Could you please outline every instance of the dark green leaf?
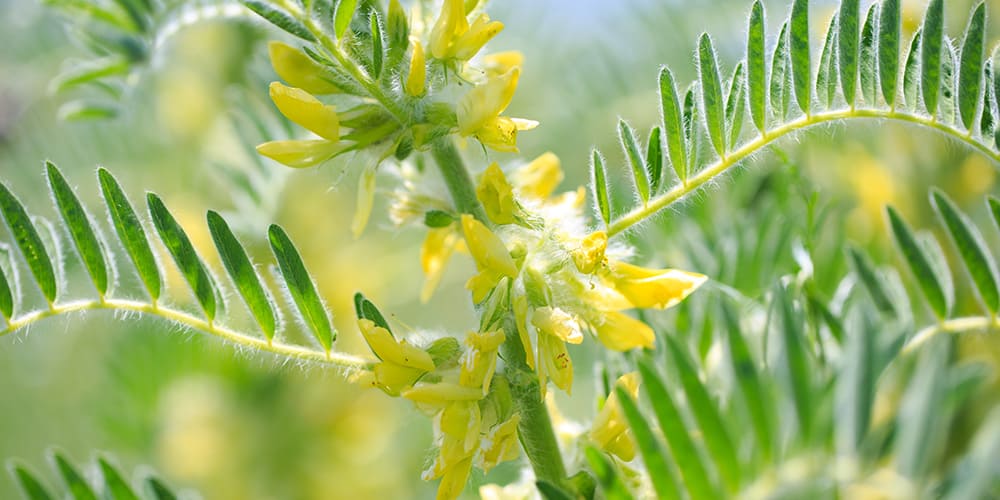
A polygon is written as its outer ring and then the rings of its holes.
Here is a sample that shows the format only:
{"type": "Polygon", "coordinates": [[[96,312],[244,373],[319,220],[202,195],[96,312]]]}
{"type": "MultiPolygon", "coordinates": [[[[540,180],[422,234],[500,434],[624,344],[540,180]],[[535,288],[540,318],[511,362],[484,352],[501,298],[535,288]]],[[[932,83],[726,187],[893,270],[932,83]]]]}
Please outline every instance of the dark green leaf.
{"type": "Polygon", "coordinates": [[[949,485],[947,500],[957,500],[989,498],[991,491],[996,492],[997,466],[1000,461],[1000,407],[994,406],[984,420],[984,424],[976,433],[971,442],[971,450],[954,469],[952,479],[944,482],[949,485]]]}
{"type": "Polygon", "coordinates": [[[855,271],[861,283],[868,292],[877,308],[884,313],[895,315],[895,309],[886,292],[882,286],[882,278],[878,276],[877,272],[866,256],[859,250],[852,246],[848,248],[848,254],[855,271]]]}
{"type": "Polygon", "coordinates": [[[248,308],[269,341],[273,338],[276,328],[276,318],[272,301],[262,284],[261,280],[247,254],[245,250],[221,215],[210,210],[207,214],[207,221],[210,232],[223,264],[248,308]]]}
{"type": "Polygon", "coordinates": [[[89,485],[72,464],[72,463],[61,454],[56,452],[51,455],[53,463],[63,480],[73,500],[97,500],[97,496],[89,485]]]}
{"type": "Polygon", "coordinates": [[[153,193],[147,193],[147,203],[152,220],[161,240],[164,244],[190,287],[210,322],[214,319],[216,312],[216,299],[214,286],[206,268],[184,230],[171,214],[158,196],[153,193]]]}
{"type": "Polygon", "coordinates": [[[650,193],[650,186],[646,171],[645,160],[642,156],[636,139],[634,130],[623,120],[619,120],[619,140],[622,146],[623,151],[632,171],[634,184],[641,200],[644,204],[648,201],[650,193]]]}
{"type": "Polygon", "coordinates": [[[611,460],[601,451],[591,446],[587,446],[584,451],[586,459],[597,478],[604,494],[604,497],[609,500],[628,500],[633,498],[623,481],[611,460]]]}
{"type": "Polygon", "coordinates": [[[960,56],[958,88],[958,98],[960,114],[963,124],[968,130],[972,130],[976,118],[975,114],[978,108],[982,83],[982,73],[985,31],[985,4],[980,2],[970,18],[960,56]]]}
{"type": "Polygon", "coordinates": [[[950,39],[946,37],[941,54],[941,82],[939,96],[937,120],[950,125],[955,123],[957,116],[956,89],[956,71],[957,57],[953,46],[950,39]]]}
{"type": "Polygon", "coordinates": [[[0,183],[0,209],[14,239],[46,300],[51,304],[55,301],[57,294],[57,280],[53,264],[38,232],[18,198],[9,190],[5,184],[0,183]]]}
{"type": "Polygon", "coordinates": [[[782,320],[782,340],[784,349],[783,362],[792,392],[793,400],[799,425],[799,431],[805,438],[811,434],[813,415],[813,396],[812,377],[810,369],[812,365],[807,352],[805,333],[801,320],[796,312],[788,291],[779,286],[776,290],[776,297],[782,320]]]}
{"type": "Polygon", "coordinates": [[[724,103],[722,95],[722,89],[721,78],[718,70],[717,57],[711,38],[706,32],[700,36],[698,54],[699,68],[701,83],[703,107],[709,136],[717,153],[721,157],[725,156],[726,146],[725,138],[724,103]]]}
{"type": "Polygon", "coordinates": [[[154,500],[176,500],[177,496],[173,493],[169,487],[160,480],[154,477],[150,477],[145,480],[145,486],[149,496],[154,500]]]}
{"type": "Polygon", "coordinates": [[[834,101],[836,95],[837,79],[835,61],[837,57],[837,18],[836,14],[830,20],[821,54],[819,66],[817,74],[816,91],[826,108],[830,108],[834,101]]]}
{"type": "Polygon", "coordinates": [[[869,9],[862,30],[860,52],[860,77],[862,97],[868,105],[873,107],[877,105],[878,81],[877,73],[878,63],[876,32],[879,19],[879,4],[875,3],[869,9]]]}
{"type": "Polygon", "coordinates": [[[614,389],[622,410],[634,435],[655,492],[660,499],[680,498],[680,494],[667,459],[668,456],[659,439],[654,435],[652,430],[628,391],[619,386],[614,389]]]}
{"type": "Polygon", "coordinates": [[[764,21],[764,11],[760,0],[755,0],[752,6],[749,21],[747,49],[747,84],[751,117],[758,130],[762,133],[766,130],[767,87],[764,21]]]}
{"type": "Polygon", "coordinates": [[[900,16],[900,0],[883,0],[880,14],[878,44],[879,72],[882,95],[889,106],[894,108],[898,82],[901,23],[900,16]]]}
{"type": "Polygon", "coordinates": [[[325,350],[329,351],[336,337],[336,333],[333,329],[326,309],[316,290],[315,285],[307,271],[298,252],[285,232],[280,226],[271,225],[268,232],[270,244],[279,266],[282,275],[286,283],[288,291],[295,303],[302,319],[313,332],[315,337],[325,350]]]}
{"type": "Polygon", "coordinates": [[[336,8],[334,24],[336,38],[341,39],[347,31],[355,12],[357,8],[358,0],[338,0],[336,8]]]}
{"type": "Polygon", "coordinates": [[[11,464],[9,469],[17,484],[20,486],[21,492],[27,500],[52,500],[54,499],[37,477],[23,466],[19,464],[11,464]]]}
{"type": "Polygon", "coordinates": [[[544,500],[576,500],[575,496],[558,486],[546,480],[540,480],[536,482],[536,486],[544,500]]]}
{"type": "Polygon", "coordinates": [[[672,363],[676,368],[690,408],[700,430],[700,433],[713,460],[724,486],[731,495],[738,490],[740,483],[739,463],[735,447],[718,408],[700,379],[696,368],[676,340],[670,336],[666,336],[666,346],[672,363]]]}
{"type": "Polygon", "coordinates": [[[938,97],[941,83],[941,64],[943,37],[943,0],[930,0],[921,30],[921,84],[923,100],[927,111],[931,116],[936,116],[937,112],[938,97]]]}
{"type": "Polygon", "coordinates": [[[795,0],[792,9],[790,23],[790,43],[791,65],[794,80],[796,99],[800,109],[806,114],[810,114],[811,94],[811,78],[810,45],[808,0],[795,0]]]}
{"type": "Polygon", "coordinates": [[[594,199],[605,225],[609,224],[611,219],[610,204],[604,161],[599,151],[595,149],[592,153],[591,170],[591,176],[594,199]]]}
{"type": "Polygon", "coordinates": [[[907,57],[905,63],[904,71],[903,86],[905,105],[910,109],[914,111],[918,109],[920,82],[921,75],[919,73],[920,55],[919,50],[921,46],[921,32],[918,30],[911,41],[907,57]]]}
{"type": "Polygon", "coordinates": [[[788,52],[788,23],[782,25],[772,57],[770,89],[770,104],[775,118],[778,122],[782,122],[787,118],[790,107],[792,84],[790,70],[790,60],[788,52]]]}
{"type": "Polygon", "coordinates": [[[991,314],[996,314],[1000,308],[1000,291],[998,285],[996,265],[984,241],[982,236],[972,223],[963,215],[955,204],[940,190],[934,189],[931,196],[931,200],[937,214],[945,225],[977,289],[984,304],[991,314]]]}
{"type": "Polygon", "coordinates": [[[50,162],[46,162],[48,180],[58,208],[67,227],[77,250],[98,292],[102,297],[107,293],[108,285],[108,270],[101,244],[93,227],[89,216],[58,168],[50,162]]]}
{"type": "Polygon", "coordinates": [[[838,18],[839,27],[838,32],[838,39],[839,73],[842,91],[848,105],[853,107],[855,100],[855,93],[858,69],[859,20],[860,12],[859,0],[843,0],[841,3],[838,18]]]}
{"type": "Polygon", "coordinates": [[[918,282],[923,293],[935,314],[940,318],[945,318],[948,314],[948,303],[945,297],[944,289],[939,277],[935,273],[924,251],[917,241],[910,228],[893,207],[887,206],[886,211],[895,240],[914,277],[918,282]]]}
{"type": "MultiPolygon", "coordinates": [[[[4,266],[0,263],[0,313],[8,320],[13,316],[14,302],[11,287],[5,272],[4,266]]],[[[0,243],[0,259],[5,257],[9,247],[4,244],[0,243]]],[[[11,276],[12,280],[15,277],[11,276]]]]}
{"type": "Polygon", "coordinates": [[[666,139],[666,143],[671,164],[678,178],[682,183],[686,183],[687,161],[686,141],[682,121],[682,112],[678,98],[674,78],[668,68],[664,67],[660,70],[659,81],[659,86],[661,101],[661,113],[663,121],[663,128],[666,139]]]}
{"type": "Polygon", "coordinates": [[[391,53],[403,54],[408,46],[409,42],[409,27],[407,14],[398,0],[391,0],[389,4],[386,29],[388,37],[389,46],[391,53]]]}
{"type": "Polygon", "coordinates": [[[384,50],[384,37],[381,19],[377,10],[373,10],[370,19],[370,25],[372,40],[372,59],[373,77],[377,80],[381,75],[383,63],[385,55],[384,50]]]}
{"type": "Polygon", "coordinates": [[[110,500],[139,500],[139,498],[126,481],[122,477],[114,467],[103,458],[98,458],[98,464],[104,481],[106,497],[110,500]]]}
{"type": "Polygon", "coordinates": [[[150,247],[144,230],[135,212],[117,181],[110,173],[102,168],[97,171],[104,199],[109,211],[109,214],[118,236],[134,265],[153,302],[157,301],[160,295],[161,285],[161,280],[157,263],[150,247]]]}
{"type": "Polygon", "coordinates": [[[660,128],[654,126],[650,131],[645,158],[646,160],[646,168],[650,181],[650,188],[652,193],[658,193],[662,184],[663,172],[663,155],[661,139],[661,132],[660,128]]]}
{"type": "Polygon", "coordinates": [[[129,63],[127,59],[114,55],[79,65],[75,66],[59,75],[49,83],[53,93],[60,93],[78,86],[93,82],[105,77],[126,74],[129,68],[129,63]]]}
{"type": "Polygon", "coordinates": [[[685,94],[683,108],[682,121],[686,139],[686,149],[688,152],[688,161],[682,183],[686,185],[686,180],[690,174],[695,171],[698,165],[698,154],[700,130],[699,127],[698,106],[696,104],[697,83],[693,83],[688,89],[685,94]]]}
{"type": "Polygon", "coordinates": [[[361,293],[357,292],[354,296],[354,302],[356,315],[360,319],[367,319],[371,321],[377,326],[384,328],[392,334],[391,328],[377,307],[361,293]]]}
{"type": "Polygon", "coordinates": [[[983,96],[982,100],[983,108],[980,124],[980,133],[984,138],[988,138],[992,137],[997,123],[997,107],[996,94],[993,85],[994,76],[993,67],[993,63],[991,59],[986,59],[983,70],[984,74],[983,96]]]}
{"type": "Polygon", "coordinates": [[[260,0],[243,0],[244,4],[251,10],[284,31],[301,38],[310,42],[315,42],[316,40],[312,33],[299,21],[283,10],[279,10],[266,1],[260,0]]]}
{"type": "Polygon", "coordinates": [[[726,101],[726,123],[728,127],[727,136],[728,148],[732,149],[736,147],[738,143],[742,129],[744,119],[746,98],[745,95],[745,86],[744,65],[741,61],[736,67],[731,79],[726,101]]]}
{"type": "Polygon", "coordinates": [[[687,490],[691,498],[718,498],[718,493],[710,481],[706,467],[671,396],[654,368],[647,359],[638,362],[644,388],[672,454],[674,462],[678,467],[687,490]]]}
{"type": "Polygon", "coordinates": [[[762,459],[766,462],[771,459],[774,440],[771,422],[771,418],[766,405],[766,397],[757,367],[744,338],[735,312],[728,302],[723,302],[721,307],[724,324],[723,328],[727,332],[727,336],[732,370],[739,388],[738,392],[750,416],[751,423],[756,439],[756,449],[760,451],[762,459]]]}

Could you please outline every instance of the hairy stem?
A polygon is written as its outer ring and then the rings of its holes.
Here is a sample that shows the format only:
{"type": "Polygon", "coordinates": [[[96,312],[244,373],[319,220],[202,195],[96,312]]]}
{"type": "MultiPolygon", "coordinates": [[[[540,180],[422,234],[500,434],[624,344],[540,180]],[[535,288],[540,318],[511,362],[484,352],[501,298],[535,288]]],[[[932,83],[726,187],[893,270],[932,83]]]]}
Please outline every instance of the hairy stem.
{"type": "Polygon", "coordinates": [[[914,351],[933,337],[939,334],[946,333],[962,333],[980,331],[1000,330],[1000,318],[993,316],[968,316],[970,317],[953,318],[925,328],[917,332],[904,346],[902,352],[909,353],[914,351]]]}
{"type": "Polygon", "coordinates": [[[965,131],[959,130],[928,116],[892,110],[864,109],[844,109],[818,113],[802,117],[772,129],[729,152],[722,158],[704,168],[696,175],[688,179],[686,183],[674,187],[668,191],[650,199],[648,203],[633,210],[612,223],[608,228],[608,236],[620,233],[639,223],[718,177],[747,157],[786,135],[812,126],[834,121],[861,118],[893,120],[922,125],[939,131],[971,146],[996,162],[1000,162],[1000,154],[965,131]]]}
{"type": "Polygon", "coordinates": [[[476,195],[474,186],[470,175],[462,159],[450,137],[444,137],[432,143],[432,153],[452,197],[456,208],[459,212],[471,214],[486,225],[490,224],[476,195]]]}
{"type": "Polygon", "coordinates": [[[0,330],[0,337],[13,332],[27,328],[44,319],[82,311],[103,310],[134,312],[162,318],[183,326],[215,336],[238,345],[256,350],[268,352],[286,357],[352,369],[369,369],[372,363],[370,360],[339,352],[326,352],[301,346],[285,344],[251,336],[199,318],[188,313],[144,302],[118,299],[105,299],[103,300],[83,300],[58,304],[54,304],[49,308],[36,311],[12,318],[7,322],[6,327],[0,330]]]}

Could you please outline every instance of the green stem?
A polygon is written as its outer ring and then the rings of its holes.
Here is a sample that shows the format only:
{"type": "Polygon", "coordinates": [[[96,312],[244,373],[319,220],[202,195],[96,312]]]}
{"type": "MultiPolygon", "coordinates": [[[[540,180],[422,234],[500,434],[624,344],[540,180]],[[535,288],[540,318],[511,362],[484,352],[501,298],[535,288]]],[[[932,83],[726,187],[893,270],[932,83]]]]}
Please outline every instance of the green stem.
{"type": "MultiPolygon", "coordinates": [[[[541,397],[538,377],[526,363],[526,356],[515,325],[512,312],[508,311],[504,327],[506,338],[502,350],[505,367],[504,375],[508,380],[517,411],[520,415],[519,436],[523,449],[533,468],[536,478],[560,485],[567,485],[565,468],[547,408],[541,397]]],[[[457,211],[470,214],[487,224],[489,223],[477,198],[471,177],[451,138],[446,136],[432,143],[432,154],[448,187],[457,211]]]]}

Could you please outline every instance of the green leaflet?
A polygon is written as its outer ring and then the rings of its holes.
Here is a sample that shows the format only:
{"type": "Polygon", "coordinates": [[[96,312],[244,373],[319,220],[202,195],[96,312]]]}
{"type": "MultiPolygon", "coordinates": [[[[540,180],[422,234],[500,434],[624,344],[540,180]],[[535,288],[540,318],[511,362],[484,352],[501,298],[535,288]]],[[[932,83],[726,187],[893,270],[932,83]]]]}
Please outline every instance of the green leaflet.
{"type": "Polygon", "coordinates": [[[933,189],[931,195],[931,202],[938,216],[945,225],[978,291],[983,303],[991,314],[996,314],[1000,308],[1000,292],[998,286],[996,265],[982,236],[972,223],[961,213],[956,205],[941,190],[933,189]]]}
{"type": "Polygon", "coordinates": [[[659,76],[659,88],[661,100],[661,109],[663,128],[665,134],[667,150],[671,164],[678,178],[682,183],[686,183],[687,161],[686,141],[682,121],[682,112],[678,98],[677,91],[674,79],[669,69],[662,67],[659,76]]]}
{"type": "Polygon", "coordinates": [[[47,174],[50,187],[60,213],[68,229],[77,251],[81,258],[96,289],[102,297],[108,292],[108,270],[103,250],[99,239],[83,206],[57,167],[50,162],[46,162],[47,174]]]}
{"type": "Polygon", "coordinates": [[[718,408],[700,379],[697,370],[677,340],[670,336],[665,336],[669,360],[675,366],[689,406],[696,421],[702,437],[727,492],[734,494],[740,486],[740,470],[736,449],[718,408]]]}
{"type": "Polygon", "coordinates": [[[335,34],[338,40],[342,38],[346,32],[354,15],[359,0],[338,0],[337,3],[335,12],[334,23],[335,34]]]}
{"type": "Polygon", "coordinates": [[[74,66],[53,79],[49,86],[53,93],[61,93],[76,87],[87,84],[106,77],[126,74],[129,69],[129,61],[119,55],[112,55],[74,66]]]}
{"type": "Polygon", "coordinates": [[[243,0],[244,4],[251,10],[279,28],[291,34],[310,42],[316,42],[315,38],[305,26],[285,11],[277,9],[265,1],[259,0],[243,0]]]}
{"type": "Polygon", "coordinates": [[[257,273],[245,250],[221,215],[214,211],[207,211],[207,223],[212,237],[223,264],[240,294],[265,336],[269,341],[273,338],[276,328],[276,319],[273,303],[265,290],[257,273]]]}
{"type": "Polygon", "coordinates": [[[409,29],[407,14],[398,0],[391,0],[389,3],[386,32],[387,32],[390,52],[392,54],[402,54],[406,49],[408,45],[409,29]]]}
{"type": "Polygon", "coordinates": [[[997,107],[995,90],[993,86],[994,75],[992,59],[987,59],[984,64],[983,71],[984,74],[983,95],[982,99],[983,109],[980,122],[980,133],[983,138],[987,138],[992,136],[997,122],[997,107]]]}
{"type": "Polygon", "coordinates": [[[108,461],[103,458],[99,458],[98,462],[105,487],[105,496],[109,497],[115,500],[139,500],[139,498],[126,481],[122,478],[120,474],[108,461]]]}
{"type": "Polygon", "coordinates": [[[611,500],[630,500],[633,498],[622,479],[619,475],[614,464],[604,453],[592,446],[587,446],[584,450],[587,461],[598,480],[606,499],[611,500]]]}
{"type": "Polygon", "coordinates": [[[769,401],[763,388],[757,366],[742,334],[739,321],[733,308],[729,303],[724,301],[721,305],[721,310],[724,323],[723,328],[727,335],[728,350],[733,373],[739,388],[738,392],[743,403],[747,409],[756,440],[757,447],[761,452],[761,459],[765,462],[769,462],[773,454],[774,435],[772,429],[772,420],[765,402],[769,401]]]}
{"type": "Polygon", "coordinates": [[[880,10],[878,44],[879,74],[881,91],[886,103],[890,108],[894,108],[897,89],[899,69],[899,59],[901,24],[900,15],[900,0],[884,0],[880,10]]]}
{"type": "Polygon", "coordinates": [[[386,329],[392,336],[392,331],[384,317],[375,305],[362,294],[359,292],[354,295],[355,312],[358,318],[371,320],[375,325],[386,329]]]}
{"type": "Polygon", "coordinates": [[[698,54],[702,101],[709,136],[716,151],[720,157],[724,157],[726,151],[724,101],[723,103],[721,78],[718,69],[717,58],[711,38],[706,32],[700,36],[698,54]]]}
{"type": "Polygon", "coordinates": [[[619,140],[632,171],[634,184],[637,192],[644,205],[649,200],[650,192],[650,185],[646,170],[645,162],[635,137],[635,133],[631,126],[623,120],[619,120],[619,140]]]}
{"type": "Polygon", "coordinates": [[[542,497],[546,500],[575,500],[575,496],[556,485],[548,481],[540,480],[535,483],[537,488],[542,497]]]}
{"type": "Polygon", "coordinates": [[[843,94],[848,105],[853,107],[855,103],[855,96],[858,68],[858,55],[859,21],[860,11],[859,0],[842,0],[838,16],[838,35],[839,77],[843,94]]]}
{"type": "Polygon", "coordinates": [[[908,385],[900,403],[897,420],[898,427],[895,448],[897,467],[902,475],[913,478],[922,476],[933,459],[941,450],[944,430],[941,425],[936,425],[935,418],[943,410],[942,405],[944,399],[948,360],[951,355],[951,337],[941,336],[933,339],[921,349],[920,356],[913,376],[908,385]]]}
{"type": "Polygon", "coordinates": [[[152,193],[147,193],[147,203],[150,215],[161,240],[164,244],[190,287],[209,321],[214,320],[216,312],[216,292],[207,270],[182,227],[170,213],[159,197],[152,193]]]}
{"type": "Polygon", "coordinates": [[[936,116],[939,91],[941,83],[941,66],[943,35],[943,0],[930,0],[921,30],[921,75],[920,79],[923,99],[927,112],[932,116],[936,116]]]}
{"type": "Polygon", "coordinates": [[[790,61],[788,53],[788,24],[784,23],[779,33],[776,46],[772,56],[770,91],[770,104],[775,119],[780,123],[786,120],[790,109],[791,93],[792,86],[790,70],[790,61]]]}
{"type": "Polygon", "coordinates": [[[919,63],[920,65],[919,50],[921,47],[921,40],[922,36],[921,31],[918,30],[911,41],[907,57],[905,62],[903,84],[905,106],[909,109],[915,111],[918,109],[918,105],[920,84],[919,63]]]}
{"type": "Polygon", "coordinates": [[[74,500],[97,500],[97,496],[92,489],[72,464],[61,453],[55,452],[51,454],[51,461],[59,473],[69,492],[74,500]]]}
{"type": "Polygon", "coordinates": [[[950,39],[946,37],[941,55],[941,81],[938,105],[938,111],[937,116],[938,120],[946,124],[951,125],[956,122],[957,114],[956,91],[956,69],[957,57],[950,39]]]}
{"type": "Polygon", "coordinates": [[[384,37],[382,23],[378,10],[372,10],[370,18],[370,25],[372,40],[372,77],[377,80],[381,75],[385,55],[384,48],[384,37]]]}
{"type": "Polygon", "coordinates": [[[764,29],[764,11],[760,0],[755,0],[752,6],[749,19],[747,50],[747,84],[751,117],[758,130],[763,134],[766,129],[767,91],[766,61],[764,29]]]}
{"type": "Polygon", "coordinates": [[[897,245],[919,285],[924,295],[935,314],[942,319],[948,316],[948,302],[945,296],[944,289],[939,277],[935,274],[927,256],[909,227],[894,208],[887,206],[886,211],[890,226],[897,245]]]}
{"type": "Polygon", "coordinates": [[[154,477],[148,477],[144,483],[149,496],[154,500],[176,500],[177,496],[171,491],[169,487],[160,480],[154,477]]]}
{"type": "Polygon", "coordinates": [[[678,467],[690,498],[718,498],[718,492],[711,482],[705,466],[686,427],[679,411],[667,389],[649,360],[642,359],[637,362],[642,378],[642,384],[670,449],[674,462],[678,467]]]}
{"type": "Polygon", "coordinates": [[[676,499],[681,497],[670,465],[667,461],[667,455],[659,439],[655,435],[633,399],[626,389],[620,387],[615,387],[615,392],[622,410],[634,436],[653,486],[658,498],[665,499],[676,499]]]}
{"type": "Polygon", "coordinates": [[[663,174],[663,157],[660,128],[654,126],[650,132],[647,144],[646,158],[646,168],[650,181],[650,185],[651,193],[655,194],[658,193],[662,184],[663,174]]]}
{"type": "Polygon", "coordinates": [[[981,1],[974,11],[969,21],[961,51],[958,82],[958,101],[961,120],[966,129],[971,131],[975,122],[980,96],[982,81],[985,23],[985,4],[981,1]]]}
{"type": "Polygon", "coordinates": [[[875,326],[870,314],[863,314],[860,324],[849,330],[846,349],[836,388],[836,410],[838,450],[842,453],[850,455],[858,452],[869,429],[875,390],[875,374],[874,359],[875,337],[879,330],[875,326]]]}
{"type": "Polygon", "coordinates": [[[801,319],[797,313],[787,290],[779,286],[775,292],[781,319],[781,337],[784,350],[783,360],[799,425],[799,431],[804,438],[808,438],[811,434],[813,421],[813,392],[812,375],[810,371],[810,362],[805,344],[805,332],[801,319]]]}
{"type": "Polygon", "coordinates": [[[697,81],[688,88],[685,94],[682,121],[686,138],[686,148],[689,153],[684,179],[685,183],[688,176],[696,170],[699,161],[698,154],[700,132],[699,127],[698,107],[696,103],[697,81]]]}
{"type": "Polygon", "coordinates": [[[882,278],[878,276],[876,271],[872,264],[864,254],[854,246],[848,247],[848,253],[853,267],[861,283],[868,292],[874,303],[877,309],[884,313],[896,315],[895,308],[887,293],[882,286],[882,278]]]}
{"type": "Polygon", "coordinates": [[[43,295],[50,304],[55,302],[57,294],[57,280],[53,264],[38,232],[30,217],[17,197],[11,193],[5,184],[0,183],[0,209],[14,239],[30,269],[43,295]]]}
{"type": "Polygon", "coordinates": [[[606,225],[610,223],[611,216],[610,205],[604,160],[599,151],[594,149],[592,153],[591,170],[591,183],[596,206],[597,206],[602,219],[606,225]]]}
{"type": "Polygon", "coordinates": [[[949,489],[947,499],[954,500],[981,498],[988,498],[991,486],[995,488],[996,473],[995,464],[1000,463],[1000,409],[995,407],[984,419],[985,423],[972,439],[972,450],[953,470],[952,476],[946,483],[952,485],[949,489]]]}
{"type": "Polygon", "coordinates": [[[860,52],[860,87],[863,99],[871,107],[877,107],[878,81],[877,73],[878,67],[878,57],[876,43],[876,26],[879,21],[879,4],[875,3],[869,9],[862,30],[860,52]]]}
{"type": "Polygon", "coordinates": [[[810,111],[812,82],[811,77],[810,46],[808,0],[795,0],[792,7],[790,22],[790,43],[791,65],[794,81],[796,100],[801,111],[808,115],[810,111]]]}
{"type": "Polygon", "coordinates": [[[9,467],[11,474],[19,485],[22,493],[27,500],[53,500],[53,498],[37,477],[23,466],[19,464],[11,464],[9,467]]]}
{"type": "MultiPolygon", "coordinates": [[[[0,263],[0,313],[8,320],[13,316],[14,302],[11,287],[5,272],[4,266],[0,263]]],[[[8,250],[6,245],[0,244],[0,258],[5,258],[8,250]]]]}
{"type": "Polygon", "coordinates": [[[102,168],[97,171],[104,199],[113,225],[121,242],[133,263],[150,297],[154,303],[159,299],[161,288],[161,280],[156,260],[149,245],[144,229],[135,212],[117,181],[109,172],[102,168]]]}
{"type": "Polygon", "coordinates": [[[289,293],[296,305],[301,318],[312,331],[316,339],[326,351],[330,350],[333,342],[336,338],[336,333],[331,324],[327,311],[316,290],[315,286],[304,265],[298,252],[284,230],[279,225],[271,225],[268,232],[270,245],[278,263],[289,293]]]}
{"type": "Polygon", "coordinates": [[[738,144],[743,125],[745,110],[745,86],[744,65],[741,61],[736,67],[731,79],[726,101],[726,123],[728,128],[727,133],[728,149],[734,149],[738,144]]]}
{"type": "Polygon", "coordinates": [[[832,107],[836,94],[837,82],[837,75],[835,72],[835,64],[837,45],[837,15],[835,14],[830,20],[821,54],[819,66],[816,79],[816,91],[818,95],[827,109],[832,107]]]}

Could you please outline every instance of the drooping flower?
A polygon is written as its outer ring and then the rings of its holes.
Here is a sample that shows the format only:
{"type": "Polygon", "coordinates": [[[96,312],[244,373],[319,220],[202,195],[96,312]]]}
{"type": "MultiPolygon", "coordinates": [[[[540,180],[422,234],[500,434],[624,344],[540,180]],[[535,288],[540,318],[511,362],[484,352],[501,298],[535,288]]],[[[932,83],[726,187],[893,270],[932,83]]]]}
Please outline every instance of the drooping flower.
{"type": "MultiPolygon", "coordinates": [[[[624,416],[616,392],[612,391],[594,421],[589,436],[598,448],[613,454],[626,461],[632,460],[635,455],[635,440],[624,416]]],[[[637,371],[620,376],[615,384],[622,387],[634,398],[638,397],[639,378],[637,371]]]]}
{"type": "Polygon", "coordinates": [[[364,338],[373,352],[381,361],[374,366],[372,372],[361,375],[358,381],[364,385],[370,385],[381,389],[388,394],[395,396],[411,386],[423,375],[435,369],[434,362],[428,353],[408,343],[404,340],[397,341],[387,329],[379,326],[367,319],[358,319],[358,325],[364,338]]]}
{"type": "Polygon", "coordinates": [[[584,274],[591,274],[604,262],[608,240],[606,231],[596,231],[580,240],[578,248],[571,250],[571,254],[574,264],[579,271],[584,274]]]}
{"type": "Polygon", "coordinates": [[[502,462],[516,459],[519,454],[519,446],[517,438],[517,431],[520,420],[520,414],[514,414],[507,420],[491,429],[484,440],[484,444],[478,456],[477,465],[486,472],[502,462]]]}
{"type": "Polygon", "coordinates": [[[467,61],[477,54],[487,42],[499,33],[503,28],[503,24],[497,21],[493,21],[484,13],[479,14],[470,25],[467,16],[466,6],[464,0],[444,0],[440,14],[434,25],[430,34],[430,51],[434,58],[444,60],[455,59],[461,61],[467,61]]]}
{"type": "Polygon", "coordinates": [[[607,311],[593,314],[589,322],[595,330],[598,338],[608,349],[619,351],[626,351],[640,347],[649,349],[654,347],[655,335],[651,327],[639,320],[618,311],[607,311]]]}
{"type": "Polygon", "coordinates": [[[270,61],[277,75],[291,86],[299,88],[311,94],[319,95],[339,93],[342,89],[327,79],[327,71],[318,63],[307,56],[299,49],[278,41],[271,41],[268,45],[270,61]]]}
{"type": "Polygon", "coordinates": [[[458,131],[463,137],[474,136],[485,145],[496,150],[506,152],[517,152],[516,135],[519,130],[528,130],[537,126],[537,122],[500,116],[509,105],[516,90],[520,69],[516,67],[501,75],[491,77],[484,83],[477,85],[460,99],[457,110],[458,131]]]}
{"type": "Polygon", "coordinates": [[[327,160],[346,150],[349,144],[340,140],[340,124],[338,114],[333,106],[326,105],[304,90],[286,86],[277,81],[270,84],[270,97],[280,112],[290,120],[323,138],[322,140],[287,140],[271,141],[257,146],[257,151],[261,154],[293,168],[304,168],[327,160]]]}
{"type": "Polygon", "coordinates": [[[512,187],[497,163],[493,161],[484,173],[476,189],[477,197],[482,204],[490,220],[497,224],[512,224],[516,222],[517,204],[515,200],[512,187]]]}
{"type": "Polygon", "coordinates": [[[565,177],[561,168],[559,159],[553,152],[546,152],[519,169],[513,175],[513,182],[522,195],[539,200],[548,199],[565,177]]]}
{"type": "Polygon", "coordinates": [[[605,277],[616,291],[622,295],[636,308],[650,308],[665,309],[677,304],[706,281],[707,277],[701,274],[673,269],[665,269],[661,270],[645,268],[622,262],[611,262],[608,266],[608,271],[605,277]]]}
{"type": "Polygon", "coordinates": [[[479,274],[472,277],[466,284],[466,288],[473,292],[473,300],[477,303],[481,302],[503,277],[516,278],[518,271],[515,262],[501,239],[483,224],[470,215],[462,214],[461,221],[464,235],[467,246],[476,263],[479,274]]]}
{"type": "Polygon", "coordinates": [[[519,51],[504,51],[500,52],[496,52],[483,56],[481,60],[483,68],[486,72],[488,76],[498,76],[503,74],[515,67],[522,67],[524,62],[524,55],[519,51]]]}
{"type": "Polygon", "coordinates": [[[421,247],[421,264],[425,277],[425,281],[421,291],[421,302],[426,303],[430,298],[442,278],[445,266],[453,253],[463,242],[454,224],[441,228],[430,228],[421,247]]]}

